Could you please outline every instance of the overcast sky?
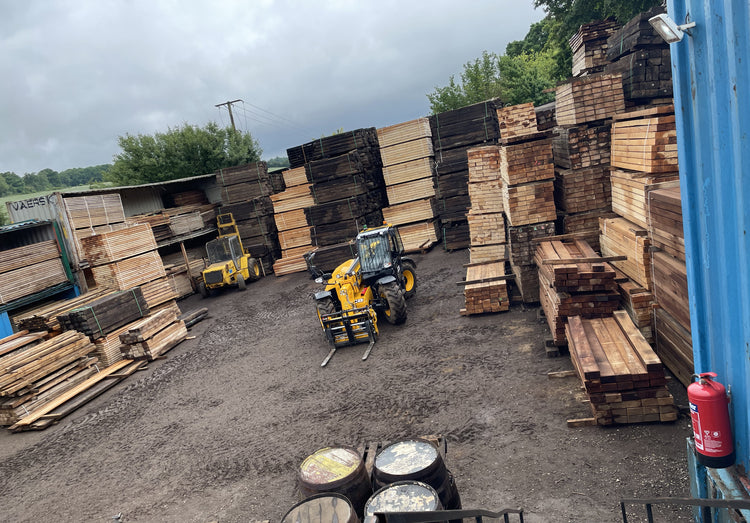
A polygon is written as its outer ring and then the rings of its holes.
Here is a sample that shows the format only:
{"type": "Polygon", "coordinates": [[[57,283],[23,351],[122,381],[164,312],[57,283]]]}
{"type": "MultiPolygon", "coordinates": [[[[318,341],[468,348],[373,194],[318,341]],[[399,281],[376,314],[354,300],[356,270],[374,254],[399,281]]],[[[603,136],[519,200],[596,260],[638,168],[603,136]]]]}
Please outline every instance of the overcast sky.
{"type": "Polygon", "coordinates": [[[286,149],[344,128],[383,127],[429,114],[428,92],[447,84],[451,73],[458,77],[465,63],[479,57],[483,50],[503,53],[508,42],[524,38],[529,26],[543,17],[543,11],[534,9],[532,0],[456,1],[363,0],[305,1],[241,0],[0,0],[0,122],[0,172],[11,171],[19,175],[48,168],[56,171],[113,162],[119,136],[160,133],[187,123],[202,127],[211,121],[229,126],[228,110],[214,105],[239,98],[245,102],[234,104],[235,125],[258,139],[265,159],[286,154],[286,149]]]}

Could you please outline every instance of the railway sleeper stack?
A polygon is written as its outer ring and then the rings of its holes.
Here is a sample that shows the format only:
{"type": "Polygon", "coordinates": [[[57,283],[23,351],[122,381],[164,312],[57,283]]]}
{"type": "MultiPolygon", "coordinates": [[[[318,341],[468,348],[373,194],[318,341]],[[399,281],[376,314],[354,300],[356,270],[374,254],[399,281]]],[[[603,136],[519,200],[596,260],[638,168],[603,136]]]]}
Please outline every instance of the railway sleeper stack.
{"type": "Polygon", "coordinates": [[[377,129],[381,157],[383,164],[383,176],[388,203],[382,210],[385,221],[398,227],[406,252],[424,251],[435,245],[438,240],[438,230],[437,211],[433,178],[434,153],[430,126],[428,118],[420,118],[415,120],[377,129]]]}
{"type": "Polygon", "coordinates": [[[270,196],[274,210],[274,219],[278,233],[281,255],[273,265],[273,271],[277,276],[305,270],[306,265],[303,256],[307,252],[313,248],[311,230],[306,218],[304,209],[314,204],[304,165],[286,170],[282,173],[286,189],[270,196]]]}
{"type": "Polygon", "coordinates": [[[502,132],[499,149],[499,171],[502,188],[503,209],[506,217],[510,267],[514,277],[514,281],[524,303],[536,303],[540,301],[538,270],[534,260],[537,238],[555,235],[556,210],[554,200],[554,165],[552,141],[549,132],[538,132],[536,113],[532,104],[522,104],[497,110],[502,132]],[[512,119],[516,125],[510,126],[506,123],[512,119]]]}
{"type": "Polygon", "coordinates": [[[441,235],[444,248],[449,251],[466,248],[471,245],[469,228],[466,213],[471,205],[468,189],[468,149],[487,144],[496,144],[500,134],[497,109],[500,105],[499,100],[493,99],[457,109],[429,116],[435,160],[434,184],[437,201],[437,210],[440,221],[441,235]]]}
{"type": "Polygon", "coordinates": [[[594,418],[599,425],[606,425],[651,422],[669,422],[677,420],[678,410],[666,386],[667,380],[662,362],[634,325],[625,311],[615,311],[611,317],[590,319],[575,316],[570,318],[565,329],[572,361],[586,392],[594,418]]]}
{"type": "Polygon", "coordinates": [[[13,425],[26,417],[34,414],[93,375],[97,373],[97,359],[88,357],[93,348],[91,341],[84,334],[74,331],[68,331],[49,339],[42,339],[46,332],[32,333],[21,331],[0,341],[0,425],[6,426],[13,425]]]}
{"type": "Polygon", "coordinates": [[[110,293],[89,303],[84,306],[73,309],[63,314],[58,315],[58,320],[65,330],[76,330],[90,336],[94,339],[105,336],[123,325],[149,314],[150,309],[139,286],[129,290],[110,293]]]}
{"type": "Polygon", "coordinates": [[[577,316],[588,318],[598,318],[610,316],[619,306],[620,297],[617,288],[615,269],[595,252],[585,241],[576,239],[571,241],[559,240],[540,241],[537,246],[535,258],[539,273],[540,301],[552,334],[552,342],[558,346],[566,346],[565,327],[568,317],[577,316]]]}
{"type": "Polygon", "coordinates": [[[600,21],[595,21],[581,25],[578,31],[570,38],[569,43],[573,55],[572,76],[577,77],[603,71],[610,61],[607,56],[608,46],[608,40],[614,33],[620,29],[620,24],[610,19],[600,21]]]}
{"type": "Polygon", "coordinates": [[[215,174],[217,184],[221,191],[221,202],[220,213],[232,213],[244,248],[252,255],[261,261],[265,270],[270,270],[275,259],[281,255],[278,233],[274,219],[274,206],[270,198],[278,189],[267,169],[267,164],[261,160],[247,164],[218,170],[215,174]]]}
{"type": "Polygon", "coordinates": [[[612,63],[607,66],[606,71],[622,75],[623,91],[625,99],[630,105],[641,105],[665,101],[669,102],[673,95],[670,47],[648,22],[649,18],[664,12],[664,8],[657,7],[637,15],[609,38],[606,51],[608,60],[612,63]]]}
{"type": "Polygon", "coordinates": [[[275,219],[274,206],[270,196],[261,196],[244,202],[222,205],[219,210],[220,214],[231,213],[234,219],[244,247],[252,256],[261,262],[266,272],[272,271],[274,261],[281,257],[280,234],[275,219]]]}
{"type": "Polygon", "coordinates": [[[509,302],[507,286],[505,262],[503,261],[471,264],[467,267],[467,273],[464,285],[465,308],[461,309],[461,315],[469,315],[501,312],[509,310],[509,302]]]}
{"type": "Polygon", "coordinates": [[[32,309],[27,309],[11,318],[12,323],[17,331],[26,330],[33,332],[46,331],[52,333],[57,333],[62,331],[62,326],[58,320],[57,316],[65,313],[71,310],[85,305],[97,299],[113,292],[115,292],[108,289],[96,289],[74,298],[47,302],[32,309]]]}

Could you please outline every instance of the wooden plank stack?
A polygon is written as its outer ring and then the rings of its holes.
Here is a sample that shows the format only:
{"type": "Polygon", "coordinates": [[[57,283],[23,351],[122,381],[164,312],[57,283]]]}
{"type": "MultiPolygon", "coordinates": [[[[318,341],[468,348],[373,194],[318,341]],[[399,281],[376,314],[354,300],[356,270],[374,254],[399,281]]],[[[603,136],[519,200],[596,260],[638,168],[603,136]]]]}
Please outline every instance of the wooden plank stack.
{"type": "Polygon", "coordinates": [[[608,60],[612,62],[607,68],[608,72],[621,74],[625,101],[636,104],[653,103],[661,99],[668,100],[673,96],[672,86],[671,65],[669,44],[649,25],[648,19],[665,10],[660,7],[656,7],[648,11],[637,15],[609,38],[606,51],[608,60]]]}
{"type": "Polygon", "coordinates": [[[654,342],[652,313],[655,302],[653,292],[639,285],[619,271],[616,279],[618,286],[618,290],[620,294],[620,300],[621,308],[626,311],[635,325],[639,330],[646,340],[650,343],[654,342]]]}
{"type": "Polygon", "coordinates": [[[62,327],[56,316],[78,307],[84,306],[88,303],[113,292],[108,289],[96,289],[74,298],[61,300],[55,300],[44,303],[31,309],[27,309],[18,313],[11,318],[12,323],[17,331],[26,330],[33,332],[44,331],[52,333],[57,333],[61,331],[62,327]]]}
{"type": "Polygon", "coordinates": [[[610,218],[617,217],[617,214],[606,208],[572,214],[563,214],[561,218],[562,225],[561,232],[565,235],[574,235],[578,238],[584,240],[596,251],[600,250],[599,240],[600,236],[599,225],[599,218],[610,218]]]}
{"type": "Polygon", "coordinates": [[[596,21],[581,25],[577,33],[570,38],[569,43],[573,56],[572,76],[576,77],[603,71],[609,63],[607,55],[608,44],[607,39],[620,29],[620,25],[612,19],[596,21]]]}
{"type": "Polygon", "coordinates": [[[617,169],[613,169],[610,174],[610,178],[612,190],[612,210],[638,226],[645,228],[649,228],[648,209],[649,193],[654,190],[663,188],[679,186],[679,173],[671,173],[653,176],[642,173],[617,169]]]}
{"type": "Polygon", "coordinates": [[[261,161],[243,165],[220,169],[215,174],[217,183],[221,190],[221,197],[223,205],[248,201],[257,198],[270,195],[273,191],[266,163],[261,161]]]}
{"type": "Polygon", "coordinates": [[[611,138],[611,123],[606,123],[595,124],[570,127],[558,127],[553,137],[553,149],[555,166],[565,169],[581,169],[589,167],[605,166],[610,164],[611,138]]]}
{"type": "Polygon", "coordinates": [[[535,262],[535,257],[537,242],[540,238],[554,236],[556,231],[555,222],[550,221],[527,225],[508,227],[508,235],[509,255],[511,270],[515,277],[514,282],[520,292],[523,303],[536,303],[540,301],[538,269],[535,262]]]}
{"type": "Polygon", "coordinates": [[[92,344],[84,334],[73,331],[66,332],[47,340],[40,340],[38,335],[30,337],[22,332],[0,340],[0,425],[13,425],[22,419],[35,413],[97,372],[95,365],[97,360],[86,356],[92,349],[92,344]]]}
{"type": "MultiPolygon", "coordinates": [[[[170,216],[160,211],[155,213],[148,213],[130,216],[126,220],[125,224],[119,229],[131,226],[145,223],[151,226],[152,232],[157,243],[172,238],[172,231],[170,227],[170,216]]],[[[99,234],[116,230],[119,228],[109,228],[111,229],[95,232],[91,231],[82,238],[94,234],[99,234]]]]}
{"type": "Polygon", "coordinates": [[[600,218],[600,243],[602,256],[626,256],[628,259],[611,262],[613,266],[622,271],[627,277],[648,290],[652,290],[651,256],[650,249],[651,244],[647,230],[643,229],[621,217],[615,218],[600,218]]]}
{"type": "Polygon", "coordinates": [[[585,124],[608,119],[625,108],[622,87],[622,77],[618,74],[611,74],[599,73],[593,75],[572,79],[557,86],[556,91],[556,116],[557,124],[561,126],[585,124]]]}
{"type": "Polygon", "coordinates": [[[12,248],[0,248],[0,292],[0,304],[6,304],[23,297],[28,296],[59,284],[67,282],[68,278],[62,261],[60,249],[56,240],[50,240],[12,248]]]}
{"type": "Polygon", "coordinates": [[[148,224],[140,224],[116,231],[90,236],[81,240],[81,244],[85,258],[91,267],[95,267],[152,251],[157,249],[156,241],[148,224]]]}
{"type": "Polygon", "coordinates": [[[331,246],[319,247],[315,247],[304,255],[305,260],[307,264],[307,268],[311,275],[318,274],[313,270],[313,266],[319,271],[333,273],[339,265],[358,256],[358,254],[355,242],[351,241],[331,246]]]}
{"type": "Polygon", "coordinates": [[[489,100],[461,108],[429,116],[435,159],[435,174],[434,183],[444,248],[448,251],[470,247],[471,242],[466,213],[471,205],[468,189],[468,149],[481,145],[496,143],[500,136],[500,132],[497,111],[499,105],[497,100],[489,100]]]}
{"type": "Polygon", "coordinates": [[[616,115],[612,131],[612,166],[651,174],[675,172],[678,168],[677,161],[677,139],[675,118],[672,105],[658,107],[616,115]]]}
{"type": "Polygon", "coordinates": [[[611,188],[609,166],[604,164],[580,169],[560,169],[555,174],[554,192],[557,208],[567,215],[583,213],[597,210],[602,213],[608,212],[611,208],[611,188]]]}
{"type": "Polygon", "coordinates": [[[303,254],[313,248],[311,230],[304,212],[305,208],[314,205],[314,200],[311,193],[304,165],[284,171],[283,175],[286,186],[284,191],[270,196],[274,209],[274,216],[281,252],[281,256],[273,265],[274,272],[277,276],[305,270],[306,266],[303,254]]]}
{"type": "Polygon", "coordinates": [[[662,362],[634,325],[625,311],[616,311],[611,317],[596,319],[587,319],[576,316],[569,318],[566,333],[572,361],[585,389],[596,422],[600,425],[676,421],[678,410],[666,386],[667,380],[662,362]]]}
{"type": "Polygon", "coordinates": [[[540,300],[555,344],[561,346],[566,345],[565,325],[569,316],[581,316],[585,318],[597,318],[610,316],[619,306],[615,269],[608,263],[603,261],[584,240],[567,241],[551,240],[538,242],[535,259],[539,272],[540,300]]]}
{"type": "Polygon", "coordinates": [[[461,310],[461,315],[468,315],[500,312],[509,310],[509,303],[506,279],[497,279],[505,276],[505,262],[499,261],[476,264],[470,264],[467,268],[466,284],[464,288],[465,308],[461,310]]]}
{"type": "Polygon", "coordinates": [[[160,356],[184,340],[187,336],[187,329],[184,321],[177,319],[181,312],[175,305],[161,310],[139,321],[132,323],[118,333],[119,349],[124,357],[130,359],[144,359],[151,361],[160,356]]]}
{"type": "Polygon", "coordinates": [[[384,221],[399,226],[406,252],[412,252],[431,248],[438,240],[433,172],[434,156],[430,126],[428,118],[420,118],[415,120],[377,129],[378,138],[383,166],[383,176],[389,206],[382,209],[384,221]]]}
{"type": "Polygon", "coordinates": [[[146,302],[140,287],[136,287],[129,290],[110,293],[87,304],[58,315],[58,319],[65,330],[76,330],[94,338],[105,336],[120,327],[149,313],[149,307],[146,302]]]}
{"type": "Polygon", "coordinates": [[[81,259],[84,258],[82,248],[80,244],[80,239],[89,236],[118,230],[126,226],[124,211],[119,193],[62,197],[65,218],[70,226],[74,240],[71,245],[73,251],[69,253],[75,266],[79,265],[81,259]]]}

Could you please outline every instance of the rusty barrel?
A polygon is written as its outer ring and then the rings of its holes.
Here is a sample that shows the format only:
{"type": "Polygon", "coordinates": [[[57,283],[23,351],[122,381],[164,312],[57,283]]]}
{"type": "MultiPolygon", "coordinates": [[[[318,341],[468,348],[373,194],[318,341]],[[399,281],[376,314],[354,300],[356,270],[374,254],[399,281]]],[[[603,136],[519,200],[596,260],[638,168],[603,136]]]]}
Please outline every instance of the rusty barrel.
{"type": "Polygon", "coordinates": [[[461,509],[460,497],[453,476],[447,468],[438,448],[430,441],[418,438],[394,442],[383,449],[376,455],[373,472],[373,481],[375,490],[396,482],[411,480],[422,482],[430,486],[437,492],[443,507],[447,510],[461,509]]]}
{"type": "Polygon", "coordinates": [[[365,518],[372,516],[376,513],[397,512],[417,512],[442,510],[443,508],[436,490],[424,483],[416,481],[400,481],[385,486],[377,490],[366,503],[364,514],[365,518]]]}
{"type": "Polygon", "coordinates": [[[291,508],[282,519],[282,523],[359,523],[359,519],[350,501],[343,495],[336,493],[325,493],[314,495],[298,503],[291,508]]]}
{"type": "Polygon", "coordinates": [[[303,499],[316,494],[333,492],[345,496],[351,503],[357,515],[361,517],[363,512],[365,503],[373,491],[370,479],[361,456],[355,449],[346,447],[327,447],[319,450],[306,458],[299,467],[298,474],[298,486],[303,499]]]}

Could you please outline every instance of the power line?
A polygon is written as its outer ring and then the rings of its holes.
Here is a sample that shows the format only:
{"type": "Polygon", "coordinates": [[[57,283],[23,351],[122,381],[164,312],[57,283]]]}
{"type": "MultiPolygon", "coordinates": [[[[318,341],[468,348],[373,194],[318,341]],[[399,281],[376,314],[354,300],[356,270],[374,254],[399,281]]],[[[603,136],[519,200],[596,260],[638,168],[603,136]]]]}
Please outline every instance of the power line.
{"type": "Polygon", "coordinates": [[[231,123],[233,130],[237,131],[236,130],[234,119],[232,111],[232,104],[239,102],[243,102],[244,101],[240,99],[236,99],[236,100],[229,101],[215,105],[215,107],[219,108],[220,107],[226,105],[229,113],[231,123]]]}

